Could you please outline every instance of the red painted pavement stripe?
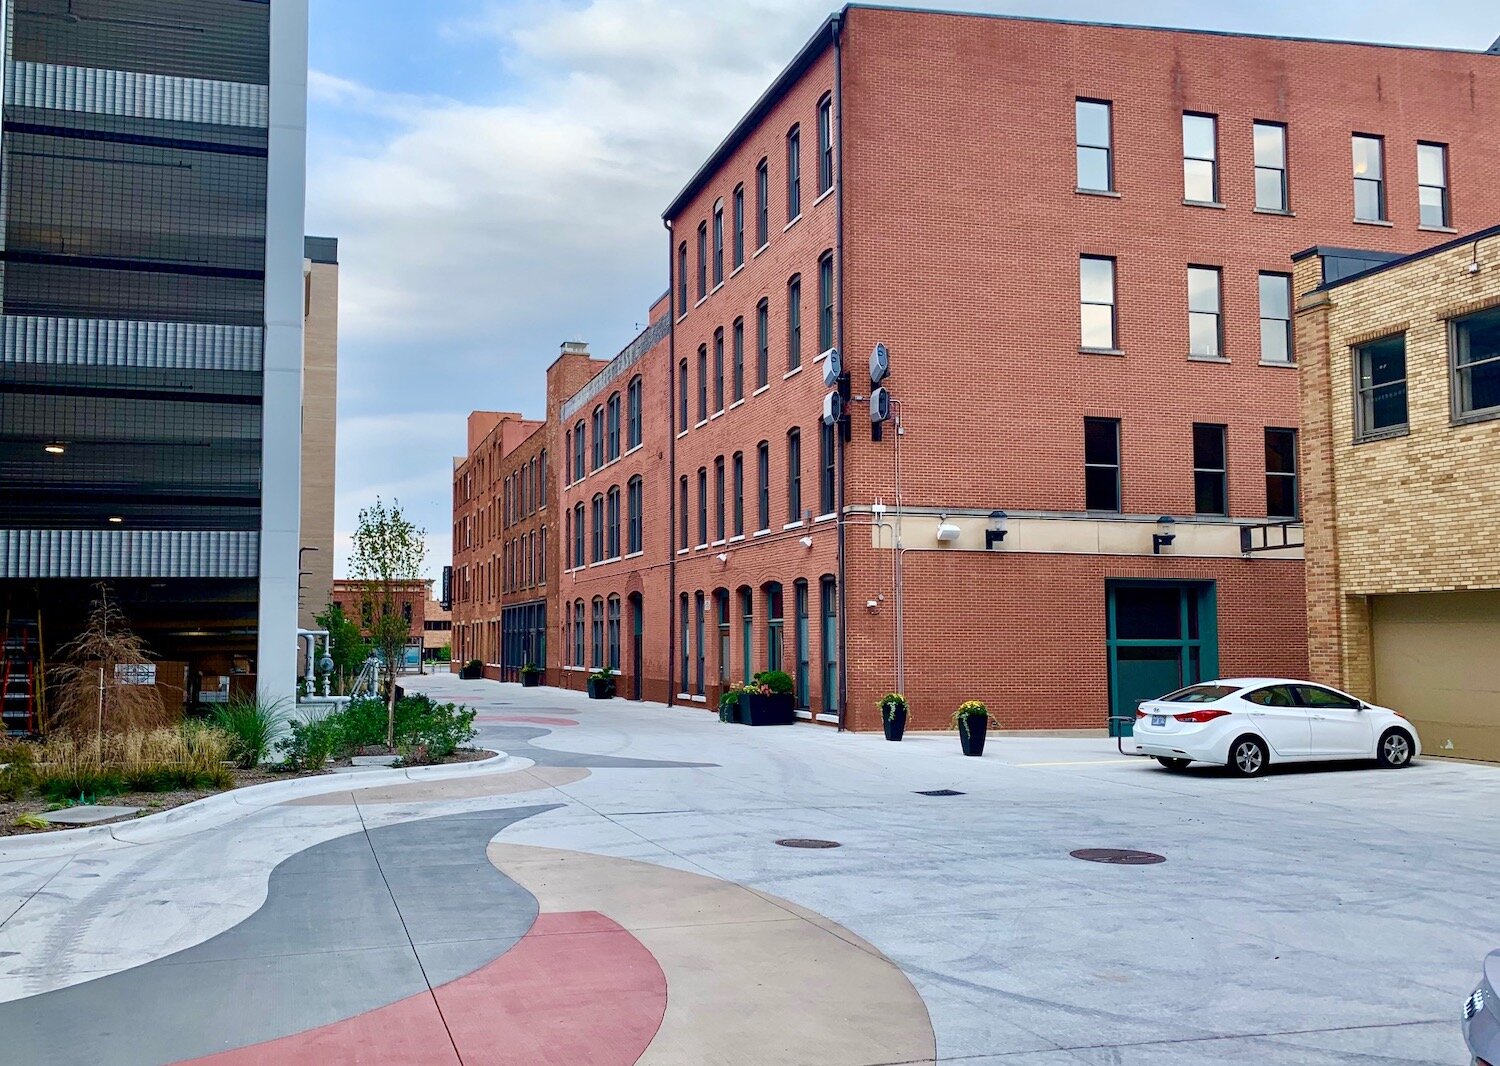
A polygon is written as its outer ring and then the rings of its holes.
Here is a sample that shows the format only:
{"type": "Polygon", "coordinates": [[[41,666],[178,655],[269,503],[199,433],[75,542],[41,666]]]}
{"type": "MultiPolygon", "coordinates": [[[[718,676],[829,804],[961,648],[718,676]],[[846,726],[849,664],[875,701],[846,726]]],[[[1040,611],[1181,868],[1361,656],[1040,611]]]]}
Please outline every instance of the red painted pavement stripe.
{"type": "Polygon", "coordinates": [[[484,722],[499,722],[522,723],[561,727],[578,726],[578,721],[562,718],[539,716],[511,715],[477,715],[475,721],[484,722]]]}
{"type": "Polygon", "coordinates": [[[316,1030],[193,1061],[199,1066],[265,1066],[269,1064],[356,1063],[365,1066],[423,1066],[454,1063],[453,1043],[469,1066],[632,1066],[652,1041],[664,1016],[667,992],[665,976],[652,954],[626,930],[599,912],[540,913],[531,930],[507,953],[479,971],[434,990],[443,1015],[439,1018],[431,995],[423,994],[316,1030]]]}

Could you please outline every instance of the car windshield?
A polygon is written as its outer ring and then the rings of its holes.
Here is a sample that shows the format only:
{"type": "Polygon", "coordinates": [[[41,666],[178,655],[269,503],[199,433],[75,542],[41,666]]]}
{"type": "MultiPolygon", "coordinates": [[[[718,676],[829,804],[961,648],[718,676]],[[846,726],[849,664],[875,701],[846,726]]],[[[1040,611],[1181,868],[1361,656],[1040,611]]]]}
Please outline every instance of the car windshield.
{"type": "Polygon", "coordinates": [[[1222,685],[1194,685],[1160,697],[1160,702],[1191,703],[1208,703],[1217,701],[1238,691],[1238,686],[1222,685]]]}

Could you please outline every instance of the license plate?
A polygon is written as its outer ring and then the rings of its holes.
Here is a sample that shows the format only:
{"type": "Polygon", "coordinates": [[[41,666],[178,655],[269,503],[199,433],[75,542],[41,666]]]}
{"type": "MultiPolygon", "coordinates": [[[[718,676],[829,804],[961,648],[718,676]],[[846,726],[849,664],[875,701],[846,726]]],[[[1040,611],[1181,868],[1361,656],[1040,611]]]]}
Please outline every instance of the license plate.
{"type": "Polygon", "coordinates": [[[1154,727],[1164,727],[1166,723],[1166,715],[1151,715],[1151,725],[1154,727]]]}

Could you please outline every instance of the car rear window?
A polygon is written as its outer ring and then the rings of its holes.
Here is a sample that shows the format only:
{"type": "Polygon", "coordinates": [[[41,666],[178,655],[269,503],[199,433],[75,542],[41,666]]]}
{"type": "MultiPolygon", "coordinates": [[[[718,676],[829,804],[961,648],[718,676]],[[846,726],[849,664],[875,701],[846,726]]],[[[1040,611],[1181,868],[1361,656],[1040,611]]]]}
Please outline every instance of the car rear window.
{"type": "Polygon", "coordinates": [[[1185,688],[1161,697],[1159,702],[1194,703],[1210,703],[1231,695],[1239,690],[1237,686],[1221,685],[1197,685],[1185,688]]]}

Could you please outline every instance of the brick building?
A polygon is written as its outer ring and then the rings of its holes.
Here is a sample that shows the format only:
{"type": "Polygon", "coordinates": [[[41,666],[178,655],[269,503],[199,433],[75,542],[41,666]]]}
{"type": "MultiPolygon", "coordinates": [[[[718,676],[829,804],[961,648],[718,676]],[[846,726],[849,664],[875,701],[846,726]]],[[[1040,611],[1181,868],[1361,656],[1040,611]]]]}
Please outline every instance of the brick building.
{"type": "Polygon", "coordinates": [[[1500,540],[1494,533],[1500,520],[1500,272],[1499,225],[1402,259],[1320,247],[1298,257],[1297,336],[1302,363],[1309,643],[1312,677],[1403,712],[1416,724],[1428,754],[1500,761],[1500,540]]]}
{"type": "Polygon", "coordinates": [[[859,729],[878,729],[877,698],[893,688],[907,692],[917,728],[941,726],[963,698],[985,699],[1004,727],[1100,728],[1141,699],[1214,674],[1307,672],[1302,550],[1242,551],[1299,539],[1298,362],[1292,335],[1292,253],[1317,238],[1394,254],[1419,250],[1500,208],[1500,190],[1485,178],[1500,142],[1494,122],[1500,57],[1477,53],[1129,28],[852,6],[829,18],[669,205],[670,308],[557,415],[567,451],[564,530],[567,591],[552,625],[571,671],[619,660],[623,693],[712,706],[723,683],[774,666],[793,674],[803,714],[859,729]],[[847,431],[823,426],[824,369],[835,348],[851,377],[847,431]],[[892,420],[873,432],[866,358],[879,344],[889,351],[892,420]],[[639,476],[641,526],[637,556],[630,486],[639,476]]]}
{"type": "MultiPolygon", "coordinates": [[[[428,606],[433,603],[431,579],[419,579],[397,583],[395,600],[409,627],[409,643],[417,647],[425,647],[425,624],[428,606]]],[[[370,622],[365,609],[367,582],[355,579],[335,578],[333,582],[331,602],[341,608],[345,616],[360,625],[364,635],[368,637],[370,622]]]]}

